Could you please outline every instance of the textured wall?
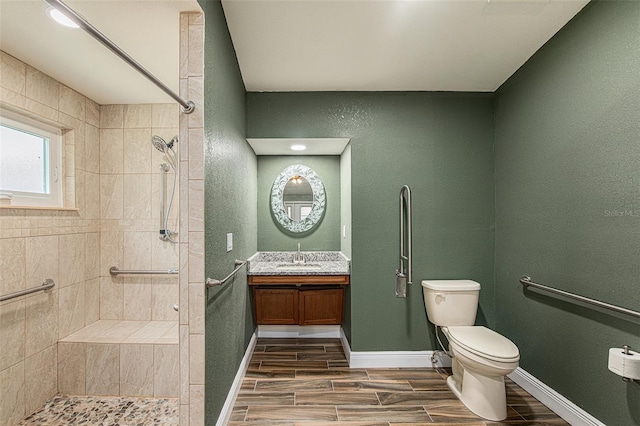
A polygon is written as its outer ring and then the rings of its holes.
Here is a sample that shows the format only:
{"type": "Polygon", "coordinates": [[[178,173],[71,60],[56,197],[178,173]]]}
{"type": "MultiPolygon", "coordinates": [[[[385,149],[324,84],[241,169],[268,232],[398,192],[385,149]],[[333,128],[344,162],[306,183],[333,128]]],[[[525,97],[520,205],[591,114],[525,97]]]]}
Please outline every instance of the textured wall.
{"type": "Polygon", "coordinates": [[[493,272],[493,221],[494,217],[493,164],[493,96],[480,94],[392,93],[248,93],[247,137],[351,137],[352,207],[352,280],[346,328],[353,349],[357,351],[382,350],[420,350],[433,347],[423,302],[420,280],[428,278],[470,278],[482,283],[479,321],[492,323],[494,315],[493,272]],[[398,265],[398,193],[404,183],[412,186],[414,206],[414,284],[408,289],[408,299],[396,299],[394,293],[394,272],[398,265]]]}
{"type": "MultiPolygon", "coordinates": [[[[223,278],[234,268],[234,259],[245,259],[257,251],[256,198],[257,164],[255,155],[245,140],[245,92],[220,2],[215,1],[199,1],[206,15],[205,38],[205,148],[205,274],[210,277],[223,278]],[[234,247],[232,252],[226,253],[225,235],[232,231],[234,247]]],[[[215,424],[254,329],[245,270],[242,270],[233,281],[223,287],[209,290],[206,295],[206,350],[205,391],[206,395],[205,416],[207,426],[215,424]]]]}
{"type": "Polygon", "coordinates": [[[640,385],[625,383],[607,369],[608,348],[626,344],[640,348],[640,329],[638,322],[555,297],[522,290],[517,278],[526,273],[538,282],[636,310],[640,308],[638,277],[640,273],[640,127],[640,2],[615,1],[611,2],[593,2],[548,43],[498,91],[496,117],[496,242],[497,322],[499,331],[513,339],[520,349],[522,367],[605,423],[612,425],[640,425],[640,385]]]}
{"type": "Polygon", "coordinates": [[[258,224],[258,251],[292,251],[296,249],[299,242],[303,251],[316,250],[340,250],[340,168],[339,157],[335,156],[258,156],[258,176],[257,180],[258,208],[257,216],[258,224]],[[326,200],[326,208],[325,213],[319,225],[310,232],[295,234],[284,230],[276,224],[271,213],[270,196],[274,180],[287,167],[294,164],[301,164],[311,168],[321,179],[325,188],[326,200]]]}

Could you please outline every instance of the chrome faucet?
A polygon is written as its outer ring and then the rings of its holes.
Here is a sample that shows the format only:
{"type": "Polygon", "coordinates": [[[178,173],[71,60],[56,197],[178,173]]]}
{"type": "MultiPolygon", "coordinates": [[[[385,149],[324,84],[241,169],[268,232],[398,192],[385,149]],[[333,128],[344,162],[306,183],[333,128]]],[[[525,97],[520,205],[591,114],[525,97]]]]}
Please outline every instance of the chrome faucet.
{"type": "Polygon", "coordinates": [[[297,251],[294,255],[293,262],[295,264],[305,263],[305,259],[303,254],[301,252],[300,243],[298,243],[297,246],[297,251]]]}

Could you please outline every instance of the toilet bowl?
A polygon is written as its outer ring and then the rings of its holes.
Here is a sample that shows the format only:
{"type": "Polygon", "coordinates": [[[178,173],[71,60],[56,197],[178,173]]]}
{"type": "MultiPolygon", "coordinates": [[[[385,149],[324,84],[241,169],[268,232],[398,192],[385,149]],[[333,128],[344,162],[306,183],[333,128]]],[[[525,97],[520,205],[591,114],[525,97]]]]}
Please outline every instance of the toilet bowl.
{"type": "Polygon", "coordinates": [[[468,280],[426,280],[422,282],[426,309],[429,320],[442,329],[449,342],[449,347],[452,358],[453,374],[447,380],[448,386],[461,401],[474,413],[489,420],[500,421],[506,418],[506,394],[503,377],[516,369],[519,362],[519,352],[517,346],[507,338],[483,326],[474,326],[480,285],[476,282],[468,280]]]}

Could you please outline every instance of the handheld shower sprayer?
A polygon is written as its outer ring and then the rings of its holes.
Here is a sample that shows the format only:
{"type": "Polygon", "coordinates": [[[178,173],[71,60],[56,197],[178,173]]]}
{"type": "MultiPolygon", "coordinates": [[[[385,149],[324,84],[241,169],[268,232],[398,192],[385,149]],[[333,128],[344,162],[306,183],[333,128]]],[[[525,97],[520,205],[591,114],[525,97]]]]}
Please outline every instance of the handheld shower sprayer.
{"type": "Polygon", "coordinates": [[[178,142],[178,136],[174,136],[168,143],[160,136],[154,135],[151,139],[152,144],[156,149],[164,154],[168,164],[164,163],[159,166],[162,174],[162,211],[160,227],[160,233],[159,238],[164,241],[169,241],[174,243],[178,242],[172,238],[177,235],[177,232],[171,231],[168,227],[169,217],[175,193],[177,176],[177,161],[176,154],[172,147],[178,142]],[[173,168],[173,186],[169,203],[167,208],[167,189],[166,174],[173,168]]]}

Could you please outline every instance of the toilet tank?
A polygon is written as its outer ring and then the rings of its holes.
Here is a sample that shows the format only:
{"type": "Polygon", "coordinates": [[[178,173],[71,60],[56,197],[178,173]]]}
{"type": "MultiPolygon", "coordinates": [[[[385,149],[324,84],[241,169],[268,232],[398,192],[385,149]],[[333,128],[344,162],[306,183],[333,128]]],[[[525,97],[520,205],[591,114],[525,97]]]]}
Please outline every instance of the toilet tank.
{"type": "Polygon", "coordinates": [[[474,325],[477,311],[478,301],[480,288],[480,284],[471,280],[423,280],[422,285],[426,309],[429,320],[436,325],[441,326],[457,326],[474,325]]]}

